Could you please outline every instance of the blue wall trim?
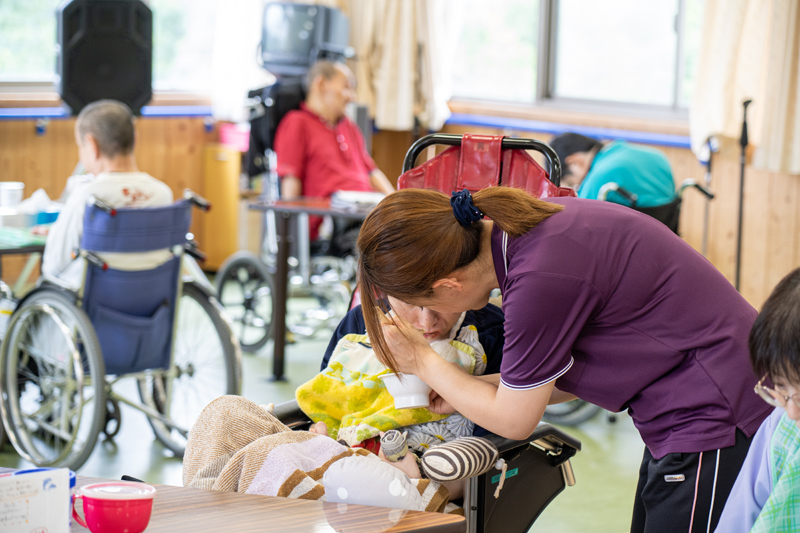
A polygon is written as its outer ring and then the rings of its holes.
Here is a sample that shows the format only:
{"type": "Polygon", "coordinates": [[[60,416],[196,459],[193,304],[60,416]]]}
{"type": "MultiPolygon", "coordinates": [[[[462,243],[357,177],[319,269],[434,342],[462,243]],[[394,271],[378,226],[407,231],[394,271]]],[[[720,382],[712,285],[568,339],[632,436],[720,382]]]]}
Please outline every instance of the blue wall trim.
{"type": "MultiPolygon", "coordinates": [[[[64,108],[60,107],[35,107],[31,108],[0,108],[0,120],[58,119],[67,118],[70,116],[64,108]]],[[[141,111],[142,117],[153,117],[157,118],[176,117],[212,117],[212,108],[209,106],[144,106],[141,111]]]]}
{"type": "Polygon", "coordinates": [[[651,133],[627,130],[569,125],[565,124],[524,119],[481,115],[455,113],[446,121],[446,125],[474,126],[524,131],[556,135],[568,131],[604,140],[615,140],[620,139],[637,143],[689,149],[691,145],[689,137],[679,135],[651,133]]]}

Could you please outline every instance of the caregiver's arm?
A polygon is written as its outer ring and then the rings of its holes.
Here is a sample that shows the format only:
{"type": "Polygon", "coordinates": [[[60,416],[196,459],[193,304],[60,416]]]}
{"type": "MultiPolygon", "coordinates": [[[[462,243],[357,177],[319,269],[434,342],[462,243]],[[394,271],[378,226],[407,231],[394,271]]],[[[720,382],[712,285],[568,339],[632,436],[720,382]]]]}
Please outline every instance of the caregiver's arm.
{"type": "Polygon", "coordinates": [[[554,381],[529,390],[514,390],[490,382],[471,375],[441,358],[436,352],[430,348],[430,352],[418,353],[417,364],[417,375],[428,384],[457,411],[473,422],[490,431],[504,437],[519,440],[529,437],[540,421],[554,388],[554,381]]]}
{"type": "MultiPolygon", "coordinates": [[[[578,398],[574,394],[562,391],[554,387],[548,404],[556,404],[571,401],[578,398]]],[[[499,386],[501,378],[501,374],[498,373],[494,374],[488,374],[476,376],[479,379],[493,384],[499,386]]]]}

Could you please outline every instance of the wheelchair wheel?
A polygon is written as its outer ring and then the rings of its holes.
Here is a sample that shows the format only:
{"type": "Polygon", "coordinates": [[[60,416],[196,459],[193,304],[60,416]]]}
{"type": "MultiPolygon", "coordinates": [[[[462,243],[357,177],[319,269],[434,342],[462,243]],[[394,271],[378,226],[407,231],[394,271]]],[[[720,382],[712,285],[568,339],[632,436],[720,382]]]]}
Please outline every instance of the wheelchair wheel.
{"type": "Polygon", "coordinates": [[[245,250],[234,254],[224,262],[216,276],[216,286],[220,302],[233,320],[233,327],[242,349],[248,352],[253,352],[263,347],[271,337],[272,331],[273,299],[273,286],[272,277],[263,262],[255,255],[245,250]]]}
{"type": "Polygon", "coordinates": [[[179,457],[183,456],[189,431],[202,410],[213,400],[224,395],[241,393],[241,361],[240,352],[228,323],[223,316],[221,307],[218,302],[193,283],[184,283],[182,296],[178,304],[178,314],[174,331],[172,364],[169,370],[152,372],[138,381],[139,394],[144,404],[162,414],[164,418],[148,417],[156,438],[179,457]]]}
{"type": "Polygon", "coordinates": [[[600,407],[580,399],[576,399],[571,401],[547,406],[543,416],[543,420],[550,423],[571,426],[576,426],[591,419],[603,410],[600,407]]]}
{"type": "Polygon", "coordinates": [[[100,346],[93,328],[86,314],[74,304],[72,298],[57,290],[43,289],[28,297],[13,314],[0,351],[0,373],[2,377],[2,417],[10,440],[21,457],[38,466],[59,466],[78,470],[92,453],[105,418],[105,369],[100,346]]]}

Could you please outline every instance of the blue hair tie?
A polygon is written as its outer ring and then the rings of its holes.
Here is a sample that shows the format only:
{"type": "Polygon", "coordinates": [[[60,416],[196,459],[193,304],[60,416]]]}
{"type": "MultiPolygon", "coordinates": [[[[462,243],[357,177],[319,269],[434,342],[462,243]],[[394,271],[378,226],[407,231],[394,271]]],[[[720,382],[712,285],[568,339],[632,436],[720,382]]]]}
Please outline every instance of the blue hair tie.
{"type": "Polygon", "coordinates": [[[466,188],[461,191],[453,191],[450,201],[453,211],[455,217],[462,226],[468,227],[472,224],[481,220],[484,216],[482,212],[475,206],[472,200],[472,196],[466,188]]]}

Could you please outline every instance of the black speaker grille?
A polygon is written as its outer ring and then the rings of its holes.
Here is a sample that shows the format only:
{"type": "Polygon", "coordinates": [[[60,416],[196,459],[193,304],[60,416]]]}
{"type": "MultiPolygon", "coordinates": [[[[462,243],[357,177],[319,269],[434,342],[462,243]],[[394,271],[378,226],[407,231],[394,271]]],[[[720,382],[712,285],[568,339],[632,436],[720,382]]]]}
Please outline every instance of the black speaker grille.
{"type": "Polygon", "coordinates": [[[125,103],[137,114],[152,97],[152,11],[140,0],[74,0],[61,5],[58,12],[59,44],[58,70],[60,75],[59,92],[65,103],[76,113],[91,102],[101,99],[114,99],[125,103]]]}

